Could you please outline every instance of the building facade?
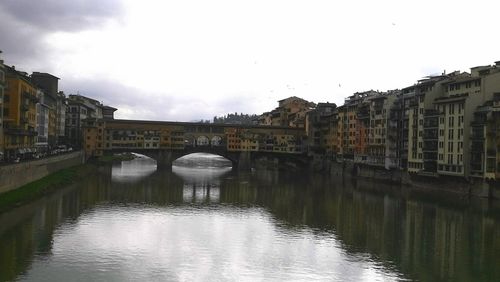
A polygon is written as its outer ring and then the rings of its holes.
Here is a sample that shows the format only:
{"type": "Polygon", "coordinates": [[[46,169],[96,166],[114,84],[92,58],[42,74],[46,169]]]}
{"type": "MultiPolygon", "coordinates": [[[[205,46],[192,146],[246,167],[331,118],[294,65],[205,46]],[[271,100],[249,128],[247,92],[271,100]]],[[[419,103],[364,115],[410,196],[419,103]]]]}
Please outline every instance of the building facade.
{"type": "Polygon", "coordinates": [[[67,143],[66,136],[66,127],[65,129],[66,119],[67,103],[65,94],[61,91],[60,90],[57,94],[56,99],[56,128],[57,144],[65,144],[67,143]]]}
{"type": "Polygon", "coordinates": [[[36,105],[36,131],[37,133],[35,141],[35,145],[38,153],[46,153],[49,149],[49,116],[50,108],[45,102],[45,98],[46,94],[42,90],[38,89],[37,92],[38,103],[36,105]]]}
{"type": "Polygon", "coordinates": [[[58,144],[57,125],[57,119],[58,105],[57,101],[58,97],[58,84],[59,78],[49,73],[33,72],[31,75],[31,80],[37,87],[43,91],[44,95],[44,103],[48,108],[48,144],[49,148],[54,148],[58,144]]]}
{"type": "Polygon", "coordinates": [[[74,148],[82,148],[83,135],[82,128],[85,119],[89,118],[98,119],[98,120],[103,119],[103,114],[102,110],[103,106],[99,101],[83,96],[79,95],[69,95],[67,100],[65,128],[65,136],[68,144],[74,148]]]}
{"type": "Polygon", "coordinates": [[[4,95],[4,145],[5,155],[7,159],[24,158],[36,152],[35,144],[36,128],[36,103],[38,102],[37,93],[37,89],[32,83],[30,78],[27,73],[18,71],[13,67],[5,66],[6,88],[4,95]]]}
{"type": "Polygon", "coordinates": [[[315,104],[301,98],[294,96],[278,101],[279,106],[273,110],[265,113],[258,117],[258,125],[277,126],[287,126],[299,128],[305,128],[306,124],[306,114],[315,107],[315,104]]]}

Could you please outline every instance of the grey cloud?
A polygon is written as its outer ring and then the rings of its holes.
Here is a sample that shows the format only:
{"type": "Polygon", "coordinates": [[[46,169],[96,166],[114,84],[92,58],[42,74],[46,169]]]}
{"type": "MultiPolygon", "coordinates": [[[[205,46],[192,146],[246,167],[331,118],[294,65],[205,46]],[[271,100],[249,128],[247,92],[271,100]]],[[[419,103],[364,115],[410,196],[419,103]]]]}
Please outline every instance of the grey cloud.
{"type": "Polygon", "coordinates": [[[18,22],[9,19],[9,17],[0,11],[0,48],[4,53],[3,57],[7,64],[14,61],[16,64],[23,63],[27,66],[33,58],[42,57],[43,52],[47,51],[45,47],[40,44],[40,37],[36,30],[31,27],[22,25],[18,22]]]}
{"type": "Polygon", "coordinates": [[[107,105],[118,108],[116,115],[123,118],[134,119],[167,120],[185,121],[206,118],[210,116],[204,107],[193,105],[195,103],[188,98],[172,93],[154,93],[132,87],[125,86],[115,81],[97,78],[93,79],[77,79],[68,78],[61,80],[60,88],[67,94],[78,94],[92,98],[102,102],[107,105]],[[133,113],[129,114],[125,111],[133,110],[133,113]]]}
{"type": "MultiPolygon", "coordinates": [[[[124,12],[123,6],[119,0],[73,0],[69,1],[65,0],[1,0],[0,5],[0,48],[4,53],[3,57],[8,64],[11,62],[26,68],[38,67],[49,63],[46,56],[51,50],[47,48],[43,40],[46,35],[56,31],[73,32],[98,28],[111,19],[120,20],[124,12]]],[[[48,64],[46,69],[51,69],[48,64]]]]}
{"type": "Polygon", "coordinates": [[[97,26],[111,18],[119,18],[123,11],[123,7],[119,0],[68,0],[3,0],[0,4],[0,8],[10,15],[17,21],[36,27],[44,31],[77,31],[97,26]]]}

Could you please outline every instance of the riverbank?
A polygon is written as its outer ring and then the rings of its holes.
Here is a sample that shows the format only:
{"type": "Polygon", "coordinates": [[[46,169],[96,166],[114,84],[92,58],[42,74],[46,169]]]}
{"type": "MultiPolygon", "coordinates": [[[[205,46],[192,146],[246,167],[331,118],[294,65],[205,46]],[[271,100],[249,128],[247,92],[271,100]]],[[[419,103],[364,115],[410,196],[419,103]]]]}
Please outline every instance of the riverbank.
{"type": "Polygon", "coordinates": [[[24,162],[2,166],[0,166],[0,194],[8,192],[52,174],[61,170],[79,165],[84,163],[83,153],[80,151],[70,153],[24,162]]]}
{"type": "Polygon", "coordinates": [[[40,198],[70,184],[75,183],[83,179],[91,173],[96,171],[97,167],[90,164],[83,164],[60,170],[42,178],[22,186],[16,189],[0,194],[0,212],[2,212],[40,198]]]}
{"type": "Polygon", "coordinates": [[[319,172],[334,176],[339,176],[354,179],[363,179],[380,183],[394,184],[403,187],[411,187],[413,190],[431,195],[440,194],[450,194],[462,196],[471,196],[483,198],[500,199],[500,183],[494,180],[490,181],[477,178],[466,179],[462,177],[458,177],[441,175],[433,175],[433,176],[413,174],[397,169],[387,169],[382,166],[371,165],[346,161],[339,162],[330,160],[320,156],[313,156],[309,167],[311,171],[319,172]]]}

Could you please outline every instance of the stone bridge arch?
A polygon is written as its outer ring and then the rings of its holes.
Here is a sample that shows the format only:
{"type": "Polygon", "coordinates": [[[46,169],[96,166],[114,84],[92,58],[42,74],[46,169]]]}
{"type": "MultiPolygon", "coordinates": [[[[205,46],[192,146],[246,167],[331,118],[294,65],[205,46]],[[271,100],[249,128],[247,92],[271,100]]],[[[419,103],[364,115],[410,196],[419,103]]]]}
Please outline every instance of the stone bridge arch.
{"type": "Polygon", "coordinates": [[[226,146],[208,146],[187,146],[183,149],[178,150],[164,149],[152,149],[140,148],[130,149],[124,148],[118,149],[114,149],[110,152],[115,153],[132,152],[144,155],[154,159],[159,167],[171,167],[173,162],[177,159],[190,154],[197,153],[207,153],[220,156],[225,158],[231,162],[233,168],[245,169],[249,169],[255,165],[255,160],[259,159],[263,157],[269,160],[278,161],[280,168],[292,163],[299,167],[306,167],[308,160],[307,156],[303,155],[292,155],[280,153],[266,152],[236,151],[228,151],[226,146]]]}

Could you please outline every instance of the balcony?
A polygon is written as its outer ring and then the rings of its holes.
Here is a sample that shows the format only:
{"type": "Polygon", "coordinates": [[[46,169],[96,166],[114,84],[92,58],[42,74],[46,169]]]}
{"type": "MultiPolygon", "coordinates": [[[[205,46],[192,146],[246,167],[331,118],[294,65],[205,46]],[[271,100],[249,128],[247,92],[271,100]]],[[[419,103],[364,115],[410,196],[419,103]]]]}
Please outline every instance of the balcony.
{"type": "Polygon", "coordinates": [[[471,171],[474,172],[478,172],[482,173],[483,172],[483,168],[481,163],[473,162],[471,162],[471,171]]]}
{"type": "Polygon", "coordinates": [[[30,102],[35,103],[39,102],[39,100],[36,96],[32,95],[28,92],[27,91],[23,91],[21,95],[21,98],[24,99],[29,99],[30,102]]]}
{"type": "Polygon", "coordinates": [[[25,129],[21,127],[8,127],[10,128],[5,128],[5,129],[4,133],[7,135],[11,135],[28,136],[33,136],[37,135],[37,132],[32,129],[28,130],[25,129]]]}
{"type": "Polygon", "coordinates": [[[438,150],[437,142],[434,143],[428,144],[423,143],[425,144],[424,145],[422,151],[425,152],[437,152],[438,150]]]}
{"type": "Polygon", "coordinates": [[[437,117],[435,118],[439,117],[439,111],[432,109],[426,109],[424,113],[424,117],[437,117]]]}
{"type": "Polygon", "coordinates": [[[476,145],[472,145],[471,148],[471,152],[478,153],[483,153],[484,151],[484,150],[483,146],[476,145]]]}
{"type": "Polygon", "coordinates": [[[493,128],[491,128],[487,131],[487,135],[490,136],[496,136],[498,132],[497,128],[491,127],[493,128]]]}
{"type": "Polygon", "coordinates": [[[431,163],[435,163],[437,161],[438,155],[437,153],[424,153],[423,156],[423,160],[431,163]]]}
{"type": "Polygon", "coordinates": [[[360,119],[368,119],[370,116],[368,112],[358,112],[357,114],[357,118],[360,119]]]}

